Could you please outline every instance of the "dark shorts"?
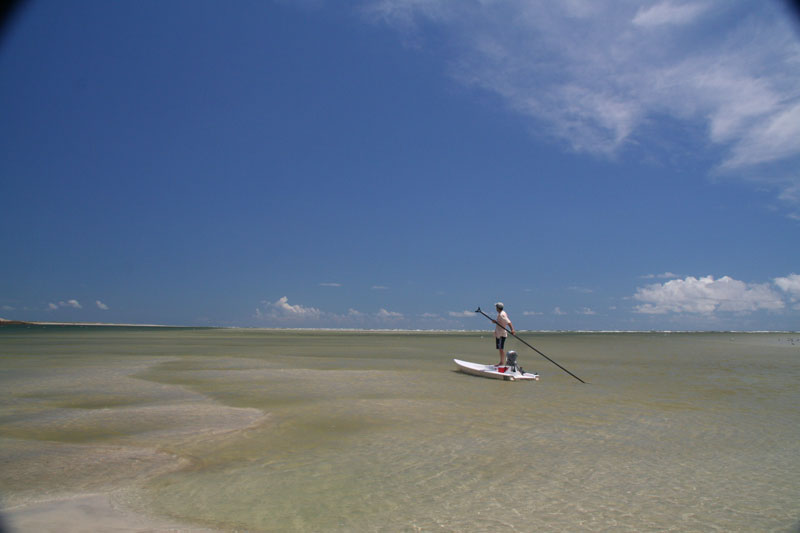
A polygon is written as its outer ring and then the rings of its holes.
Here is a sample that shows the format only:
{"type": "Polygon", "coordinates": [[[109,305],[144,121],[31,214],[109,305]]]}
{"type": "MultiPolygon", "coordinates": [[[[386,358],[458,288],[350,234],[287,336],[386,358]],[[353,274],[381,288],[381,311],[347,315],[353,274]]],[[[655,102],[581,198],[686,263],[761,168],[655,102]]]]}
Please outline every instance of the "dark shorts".
{"type": "Polygon", "coordinates": [[[504,349],[504,345],[507,338],[508,337],[496,337],[496,348],[499,349],[504,349]]]}

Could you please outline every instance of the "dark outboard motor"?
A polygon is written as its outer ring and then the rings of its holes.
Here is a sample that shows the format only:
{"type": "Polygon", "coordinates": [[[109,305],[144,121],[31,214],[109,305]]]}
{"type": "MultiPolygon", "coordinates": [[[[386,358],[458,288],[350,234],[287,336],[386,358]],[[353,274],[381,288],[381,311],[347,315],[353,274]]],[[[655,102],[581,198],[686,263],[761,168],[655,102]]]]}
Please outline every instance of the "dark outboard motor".
{"type": "Polygon", "coordinates": [[[512,371],[516,371],[523,372],[521,368],[517,363],[517,353],[514,351],[508,351],[506,355],[506,364],[510,367],[512,371]]]}

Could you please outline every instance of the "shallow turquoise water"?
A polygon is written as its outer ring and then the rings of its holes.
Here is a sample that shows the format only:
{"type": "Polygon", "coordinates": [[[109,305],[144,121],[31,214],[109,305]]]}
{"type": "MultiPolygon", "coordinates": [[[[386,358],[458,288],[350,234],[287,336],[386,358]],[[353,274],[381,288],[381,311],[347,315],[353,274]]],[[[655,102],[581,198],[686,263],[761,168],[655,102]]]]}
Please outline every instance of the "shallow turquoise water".
{"type": "Polygon", "coordinates": [[[0,462],[0,489],[8,505],[73,492],[115,491],[120,502],[142,512],[229,531],[790,531],[800,520],[800,334],[740,334],[720,333],[522,334],[526,340],[589,383],[584,386],[524,346],[514,345],[526,370],[540,372],[542,381],[509,383],[455,373],[452,357],[490,364],[496,356],[489,333],[374,333],[238,330],[7,328],[0,331],[0,462]],[[55,482],[43,476],[43,468],[62,472],[55,482]]]}

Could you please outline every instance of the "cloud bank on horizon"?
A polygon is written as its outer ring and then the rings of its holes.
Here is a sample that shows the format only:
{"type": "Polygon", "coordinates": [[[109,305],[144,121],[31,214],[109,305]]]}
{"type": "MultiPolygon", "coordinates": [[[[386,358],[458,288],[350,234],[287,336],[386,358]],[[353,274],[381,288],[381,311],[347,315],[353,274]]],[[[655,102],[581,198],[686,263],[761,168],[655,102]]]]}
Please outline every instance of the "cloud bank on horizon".
{"type": "Polygon", "coordinates": [[[632,150],[649,151],[676,141],[663,137],[653,125],[672,122],[691,142],[715,153],[711,174],[753,181],[773,189],[797,219],[800,205],[800,47],[790,11],[782,2],[752,2],[721,0],[663,0],[659,1],[577,0],[550,2],[545,0],[471,1],[374,0],[363,3],[363,12],[370,21],[395,27],[413,46],[433,46],[429,33],[442,33],[452,78],[495,95],[509,108],[531,120],[531,129],[560,142],[575,151],[611,158],[632,150]]]}
{"type": "MultiPolygon", "coordinates": [[[[726,276],[716,278],[711,275],[699,277],[689,276],[681,278],[673,273],[643,275],[640,279],[670,278],[666,281],[638,287],[630,299],[639,302],[628,309],[632,313],[642,315],[667,315],[713,319],[729,315],[747,316],[760,311],[779,312],[787,309],[800,310],[800,274],[793,273],[764,283],[749,283],[726,276]]],[[[404,328],[439,329],[464,328],[464,320],[478,317],[474,311],[467,310],[428,312],[415,316],[380,308],[376,313],[349,308],[346,313],[338,313],[302,304],[291,303],[286,295],[274,301],[263,300],[252,316],[255,326],[274,327],[316,327],[386,329],[404,328]]],[[[551,312],[519,309],[517,313],[524,317],[580,315],[592,316],[598,314],[597,310],[584,306],[568,311],[557,305],[551,312]]],[[[63,309],[82,310],[83,306],[75,298],[48,304],[46,311],[55,312],[63,309]]],[[[98,309],[107,311],[110,307],[98,300],[94,303],[98,309]]],[[[14,310],[14,307],[4,306],[4,310],[14,310]]],[[[570,292],[572,288],[567,287],[564,292],[570,292]]]]}
{"type": "MultiPolygon", "coordinates": [[[[269,325],[287,327],[337,327],[341,328],[360,327],[399,327],[407,322],[406,318],[403,313],[392,311],[382,308],[376,313],[368,313],[352,309],[343,314],[321,310],[317,308],[298,304],[290,304],[288,296],[284,296],[273,302],[266,300],[262,301],[260,306],[255,310],[253,317],[259,325],[269,325]]],[[[422,318],[438,318],[438,315],[430,315],[422,318]]]]}
{"type": "MultiPolygon", "coordinates": [[[[648,314],[683,313],[710,314],[717,312],[729,312],[748,313],[760,310],[777,311],[785,308],[784,297],[767,284],[750,284],[724,276],[716,280],[712,275],[699,278],[690,276],[683,279],[670,280],[662,284],[654,284],[637,290],[634,298],[645,303],[635,307],[636,312],[648,314]]],[[[787,277],[776,278],[773,283],[788,295],[792,304],[800,293],[800,276],[793,274],[787,277]]]]}
{"type": "MultiPolygon", "coordinates": [[[[711,318],[729,314],[744,316],[760,311],[777,312],[787,309],[800,310],[800,273],[776,278],[769,283],[749,283],[726,276],[716,278],[710,275],[701,277],[688,276],[681,278],[669,273],[655,275],[646,275],[641,278],[648,279],[669,277],[674,279],[637,288],[631,299],[641,303],[630,308],[633,313],[645,315],[668,315],[699,316],[711,318]]],[[[330,327],[400,328],[413,323],[412,319],[422,319],[429,322],[429,329],[453,327],[453,322],[476,317],[475,312],[467,310],[430,313],[414,317],[382,308],[374,314],[351,309],[344,315],[298,304],[289,304],[288,297],[284,296],[275,301],[262,301],[262,306],[256,309],[254,317],[262,325],[293,327],[311,327],[321,324],[330,327]]],[[[550,314],[557,316],[574,315],[597,315],[597,310],[583,306],[569,313],[557,305],[550,314]]],[[[540,317],[547,314],[539,311],[518,310],[522,316],[540,317]]]]}

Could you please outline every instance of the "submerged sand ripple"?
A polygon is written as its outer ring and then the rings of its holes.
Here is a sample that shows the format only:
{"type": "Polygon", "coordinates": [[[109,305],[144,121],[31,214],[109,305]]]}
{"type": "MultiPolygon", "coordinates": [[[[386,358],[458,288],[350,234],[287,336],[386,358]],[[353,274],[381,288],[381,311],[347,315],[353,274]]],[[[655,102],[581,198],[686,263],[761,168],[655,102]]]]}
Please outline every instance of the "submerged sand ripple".
{"type": "Polygon", "coordinates": [[[145,364],[100,366],[76,369],[30,369],[13,381],[6,381],[7,393],[0,404],[0,485],[6,522],[16,531],[206,531],[145,515],[138,504],[137,488],[148,479],[193,466],[194,458],[176,453],[186,441],[201,442],[258,426],[268,418],[259,409],[224,406],[203,395],[179,386],[154,383],[134,378],[152,365],[165,360],[160,357],[145,364]]]}
{"type": "Polygon", "coordinates": [[[87,494],[73,496],[67,498],[32,504],[13,510],[10,514],[10,525],[15,531],[24,532],[52,533],[79,532],[94,533],[100,531],[112,531],[120,533],[166,532],[197,533],[212,530],[149,517],[129,511],[115,503],[113,497],[108,494],[87,494]]]}

